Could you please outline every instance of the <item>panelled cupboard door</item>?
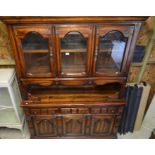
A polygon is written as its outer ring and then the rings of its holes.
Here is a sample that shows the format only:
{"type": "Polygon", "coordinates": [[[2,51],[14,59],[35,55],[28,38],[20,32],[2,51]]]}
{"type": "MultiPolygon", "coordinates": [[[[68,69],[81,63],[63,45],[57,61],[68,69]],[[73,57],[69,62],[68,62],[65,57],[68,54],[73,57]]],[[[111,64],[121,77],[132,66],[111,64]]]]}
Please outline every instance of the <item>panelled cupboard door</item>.
{"type": "Polygon", "coordinates": [[[53,38],[52,33],[51,26],[36,26],[33,25],[29,26],[15,26],[14,29],[15,36],[16,42],[18,49],[18,54],[21,66],[21,71],[24,77],[49,77],[54,76],[54,61],[53,54],[54,56],[53,49],[53,38]]]}
{"type": "Polygon", "coordinates": [[[63,118],[63,135],[66,136],[84,136],[85,132],[85,116],[81,115],[64,115],[63,118]]]}
{"type": "Polygon", "coordinates": [[[113,25],[109,26],[99,26],[97,27],[95,49],[95,59],[93,69],[95,71],[93,71],[95,75],[114,76],[118,76],[124,74],[125,74],[126,70],[125,66],[126,66],[128,56],[130,49],[131,42],[133,34],[134,27],[132,26],[116,26],[118,25],[111,26],[113,25]]]}
{"type": "Polygon", "coordinates": [[[109,136],[111,133],[113,128],[114,120],[114,115],[94,115],[92,116],[91,127],[91,131],[90,135],[93,136],[109,136]]]}
{"type": "Polygon", "coordinates": [[[33,123],[36,136],[41,137],[54,137],[58,136],[57,127],[57,117],[55,116],[33,116],[33,123]]]}
{"type": "Polygon", "coordinates": [[[90,70],[90,58],[92,47],[91,49],[92,41],[92,28],[91,26],[83,25],[59,25],[61,26],[56,26],[56,33],[57,53],[58,61],[57,59],[58,65],[58,72],[59,76],[64,77],[73,77],[86,76],[89,74],[90,70]]]}

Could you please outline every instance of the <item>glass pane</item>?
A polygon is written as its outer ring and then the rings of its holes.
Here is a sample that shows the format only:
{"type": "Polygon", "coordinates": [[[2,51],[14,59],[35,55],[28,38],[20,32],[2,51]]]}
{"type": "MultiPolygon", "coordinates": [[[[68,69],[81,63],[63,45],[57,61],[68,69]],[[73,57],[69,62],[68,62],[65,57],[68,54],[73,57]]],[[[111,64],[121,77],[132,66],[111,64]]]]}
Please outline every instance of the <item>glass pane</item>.
{"type": "Polygon", "coordinates": [[[0,107],[4,107],[7,106],[12,107],[12,103],[11,100],[8,89],[6,88],[1,87],[0,90],[0,107]]]}
{"type": "Polygon", "coordinates": [[[117,73],[121,71],[122,62],[126,45],[127,41],[127,38],[124,37],[121,32],[117,31],[111,31],[104,36],[99,38],[99,45],[97,53],[96,70],[97,72],[108,73],[117,73]]]}
{"type": "Polygon", "coordinates": [[[62,73],[67,74],[81,74],[85,73],[86,64],[86,60],[87,44],[87,38],[84,38],[82,34],[78,32],[70,32],[62,39],[61,40],[61,53],[62,73]]]}
{"type": "Polygon", "coordinates": [[[19,116],[20,119],[24,118],[23,117],[23,111],[20,106],[21,100],[22,102],[21,96],[18,85],[16,80],[15,78],[12,84],[13,92],[15,99],[14,97],[15,101],[15,102],[17,106],[16,106],[19,116]]]}
{"type": "Polygon", "coordinates": [[[28,75],[38,74],[37,75],[47,74],[49,73],[50,75],[50,65],[49,54],[48,43],[48,39],[43,38],[39,33],[35,32],[29,32],[22,40],[22,46],[24,54],[26,69],[26,73],[27,71],[28,75]]]}
{"type": "Polygon", "coordinates": [[[14,124],[12,123],[19,123],[19,122],[16,116],[14,109],[10,108],[8,109],[4,109],[0,108],[0,125],[4,125],[8,123],[14,124]]]}

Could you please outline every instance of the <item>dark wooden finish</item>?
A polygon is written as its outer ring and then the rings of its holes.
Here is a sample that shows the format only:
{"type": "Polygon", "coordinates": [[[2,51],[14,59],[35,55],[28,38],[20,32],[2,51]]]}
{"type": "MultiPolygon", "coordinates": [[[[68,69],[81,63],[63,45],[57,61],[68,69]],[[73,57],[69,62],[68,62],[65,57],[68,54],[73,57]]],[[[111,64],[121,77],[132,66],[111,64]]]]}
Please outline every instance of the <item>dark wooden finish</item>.
{"type": "Polygon", "coordinates": [[[91,67],[90,69],[91,63],[90,57],[92,54],[92,47],[91,49],[92,41],[92,27],[88,25],[81,25],[83,26],[77,25],[62,25],[60,26],[56,26],[56,34],[57,50],[58,50],[57,52],[58,56],[57,54],[58,60],[57,58],[58,66],[58,75],[61,77],[67,77],[65,76],[73,77],[82,76],[86,76],[90,75],[90,73],[91,67]],[[78,32],[86,38],[88,39],[87,51],[85,52],[87,53],[86,56],[86,65],[85,72],[82,73],[78,75],[77,74],[73,75],[75,74],[68,75],[62,74],[61,67],[62,64],[61,63],[62,61],[60,55],[60,51],[61,47],[60,43],[60,39],[64,38],[65,36],[68,32],[78,32]]]}
{"type": "Polygon", "coordinates": [[[41,16],[39,17],[33,16],[21,17],[23,16],[9,17],[10,16],[2,17],[1,15],[0,19],[8,24],[15,24],[19,23],[20,24],[25,23],[23,24],[32,23],[41,23],[39,24],[46,23],[62,23],[60,24],[69,23],[94,23],[111,22],[118,23],[131,22],[129,23],[136,22],[141,22],[145,21],[148,17],[149,16],[103,16],[71,16],[65,17],[67,16],[61,16],[45,17],[41,16]]]}
{"type": "Polygon", "coordinates": [[[33,116],[32,118],[35,130],[36,136],[45,136],[43,137],[48,136],[56,136],[58,135],[57,130],[56,121],[56,117],[54,116],[33,116]]]}
{"type": "Polygon", "coordinates": [[[95,44],[96,46],[94,56],[95,57],[94,62],[93,71],[96,76],[96,73],[98,77],[99,75],[106,76],[122,76],[126,74],[127,74],[126,69],[127,69],[126,66],[126,62],[128,61],[126,61],[129,55],[129,49],[131,45],[131,42],[134,30],[134,26],[126,25],[128,26],[113,25],[115,26],[111,25],[106,25],[107,27],[102,26],[98,26],[97,28],[96,39],[96,44],[95,44]],[[116,72],[112,72],[109,74],[105,72],[105,73],[96,72],[96,64],[97,58],[96,58],[98,53],[97,51],[99,44],[99,39],[101,36],[105,36],[108,32],[114,31],[114,30],[122,33],[124,37],[128,38],[127,44],[125,50],[125,55],[123,57],[123,62],[120,73],[116,72]]]}
{"type": "MultiPolygon", "coordinates": [[[[55,75],[54,69],[55,65],[54,67],[55,62],[53,56],[54,54],[52,45],[54,44],[53,41],[53,36],[51,30],[51,26],[15,26],[14,29],[15,39],[18,50],[19,59],[21,60],[22,74],[23,77],[39,77],[37,76],[46,77],[51,77],[55,75]],[[49,74],[45,74],[38,76],[40,75],[33,75],[26,73],[26,67],[25,62],[26,60],[24,58],[24,53],[22,48],[21,41],[25,36],[25,35],[29,33],[30,32],[36,32],[42,36],[44,38],[48,39],[48,41],[49,47],[48,52],[50,56],[50,60],[51,66],[50,65],[51,71],[51,73],[49,74]]],[[[31,51],[32,53],[32,50],[31,51]]],[[[39,70],[38,71],[39,73],[39,70]]]]}
{"type": "Polygon", "coordinates": [[[68,116],[64,116],[63,119],[63,135],[66,136],[84,136],[85,132],[84,133],[85,125],[85,117],[81,115],[82,116],[76,115],[66,115],[68,116]]]}
{"type": "Polygon", "coordinates": [[[96,115],[92,117],[91,132],[90,134],[93,136],[105,136],[105,135],[107,136],[111,134],[114,121],[114,116],[113,116],[96,115]]]}
{"type": "MultiPolygon", "coordinates": [[[[148,18],[146,17],[104,17],[100,16],[88,17],[64,17],[62,16],[58,17],[52,16],[54,17],[0,17],[0,19],[8,25],[8,30],[13,47],[13,51],[16,63],[16,68],[21,87],[23,98],[21,105],[25,111],[26,117],[32,138],[116,138],[116,134],[120,123],[123,110],[126,103],[123,98],[123,94],[134,49],[138,33],[142,23],[148,18]],[[111,69],[104,67],[102,72],[97,72],[96,68],[97,64],[96,55],[98,51],[99,43],[99,39],[112,31],[119,31],[127,40],[126,46],[122,61],[122,65],[119,71],[114,72],[113,65],[118,62],[113,62],[111,69]],[[78,47],[74,44],[74,48],[62,48],[61,40],[70,32],[79,32],[83,38],[87,40],[87,45],[85,46],[78,47]],[[74,60],[63,60],[64,61],[72,61],[75,67],[77,62],[79,68],[77,73],[72,70],[68,73],[62,74],[62,58],[61,56],[63,52],[67,52],[75,55],[79,52],[78,56],[69,57],[70,59],[74,58],[74,60]],[[39,42],[37,46],[33,43],[39,38],[30,38],[34,45],[30,48],[23,48],[22,40],[28,34],[34,32],[38,34],[43,40],[48,41],[48,49],[45,45],[45,42],[39,42]],[[28,53],[34,60],[29,61],[34,68],[31,74],[29,73],[25,53],[28,53]],[[36,66],[33,66],[37,58],[44,54],[49,57],[46,58],[43,64],[39,62],[36,66]],[[81,71],[81,66],[84,67],[85,71],[81,71]],[[83,56],[83,52],[86,52],[86,58],[83,56]],[[82,61],[84,57],[87,61],[82,61]],[[50,63],[46,63],[48,59],[50,63]]],[[[73,43],[83,44],[82,40],[77,40],[73,37],[69,39],[73,43]]],[[[103,45],[101,45],[107,50],[109,49],[103,45]]],[[[110,52],[112,53],[112,48],[110,52]]]]}
{"type": "Polygon", "coordinates": [[[29,127],[31,131],[33,137],[37,138],[38,137],[47,137],[54,138],[58,137],[60,138],[67,137],[65,138],[77,137],[82,138],[85,136],[92,137],[101,138],[114,135],[117,133],[117,130],[120,123],[121,117],[121,115],[123,111],[123,106],[99,106],[95,107],[87,106],[87,108],[82,108],[82,106],[81,106],[77,108],[70,108],[62,107],[64,108],[56,107],[53,108],[49,107],[45,108],[41,108],[39,103],[38,108],[31,108],[26,107],[25,110],[29,127]]]}

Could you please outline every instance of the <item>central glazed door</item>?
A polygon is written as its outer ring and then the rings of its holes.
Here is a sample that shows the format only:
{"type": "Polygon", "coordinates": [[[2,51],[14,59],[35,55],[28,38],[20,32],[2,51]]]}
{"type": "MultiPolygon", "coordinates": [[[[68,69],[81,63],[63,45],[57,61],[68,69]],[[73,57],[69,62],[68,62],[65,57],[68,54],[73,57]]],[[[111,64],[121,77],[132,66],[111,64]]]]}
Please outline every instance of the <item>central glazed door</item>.
{"type": "Polygon", "coordinates": [[[61,77],[81,77],[88,76],[90,72],[90,57],[92,50],[91,52],[92,36],[92,27],[88,26],[70,25],[62,25],[60,26],[56,26],[56,32],[57,52],[58,56],[57,54],[58,60],[57,59],[58,67],[58,75],[61,77]]]}

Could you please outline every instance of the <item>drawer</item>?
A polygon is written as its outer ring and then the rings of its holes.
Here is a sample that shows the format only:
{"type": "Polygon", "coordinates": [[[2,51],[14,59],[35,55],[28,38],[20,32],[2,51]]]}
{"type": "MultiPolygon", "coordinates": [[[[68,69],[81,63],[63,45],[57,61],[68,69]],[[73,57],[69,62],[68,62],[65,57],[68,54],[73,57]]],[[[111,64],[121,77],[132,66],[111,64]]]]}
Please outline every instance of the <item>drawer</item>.
{"type": "Polygon", "coordinates": [[[88,114],[89,112],[89,108],[61,108],[61,114],[88,114]]]}
{"type": "Polygon", "coordinates": [[[90,113],[89,110],[89,108],[79,108],[79,114],[86,114],[90,113]]]}
{"type": "Polygon", "coordinates": [[[32,108],[31,110],[30,108],[30,113],[36,115],[47,115],[58,114],[59,109],[57,108],[32,108]]]}
{"type": "Polygon", "coordinates": [[[51,115],[52,114],[58,114],[59,112],[59,108],[47,108],[47,114],[51,115]]]}
{"type": "Polygon", "coordinates": [[[50,108],[28,108],[24,109],[26,115],[47,115],[64,114],[120,114],[122,113],[124,108],[122,107],[116,107],[118,106],[114,107],[108,106],[109,107],[104,106],[106,107],[92,107],[84,108],[86,107],[74,108],[56,108],[58,107],[53,108],[49,107],[50,108]]]}
{"type": "Polygon", "coordinates": [[[116,107],[108,107],[108,111],[106,111],[110,114],[114,114],[118,112],[118,108],[116,107]]]}
{"type": "MultiPolygon", "coordinates": [[[[95,108],[91,108],[91,114],[116,114],[118,111],[120,107],[99,107],[95,108]]],[[[120,111],[121,112],[124,110],[120,111]]]]}
{"type": "Polygon", "coordinates": [[[25,116],[26,115],[30,115],[31,114],[30,109],[24,109],[25,116]]]}
{"type": "Polygon", "coordinates": [[[107,109],[109,109],[107,107],[103,107],[102,106],[101,111],[102,114],[107,113],[107,109]]]}
{"type": "Polygon", "coordinates": [[[38,115],[43,113],[41,113],[41,109],[40,108],[32,108],[34,109],[30,109],[30,114],[34,114],[34,115],[38,114],[38,115]]]}
{"type": "Polygon", "coordinates": [[[61,108],[61,113],[64,114],[70,114],[71,112],[71,108],[61,108]]]}
{"type": "Polygon", "coordinates": [[[91,114],[100,114],[101,112],[101,108],[91,108],[91,114]]]}

